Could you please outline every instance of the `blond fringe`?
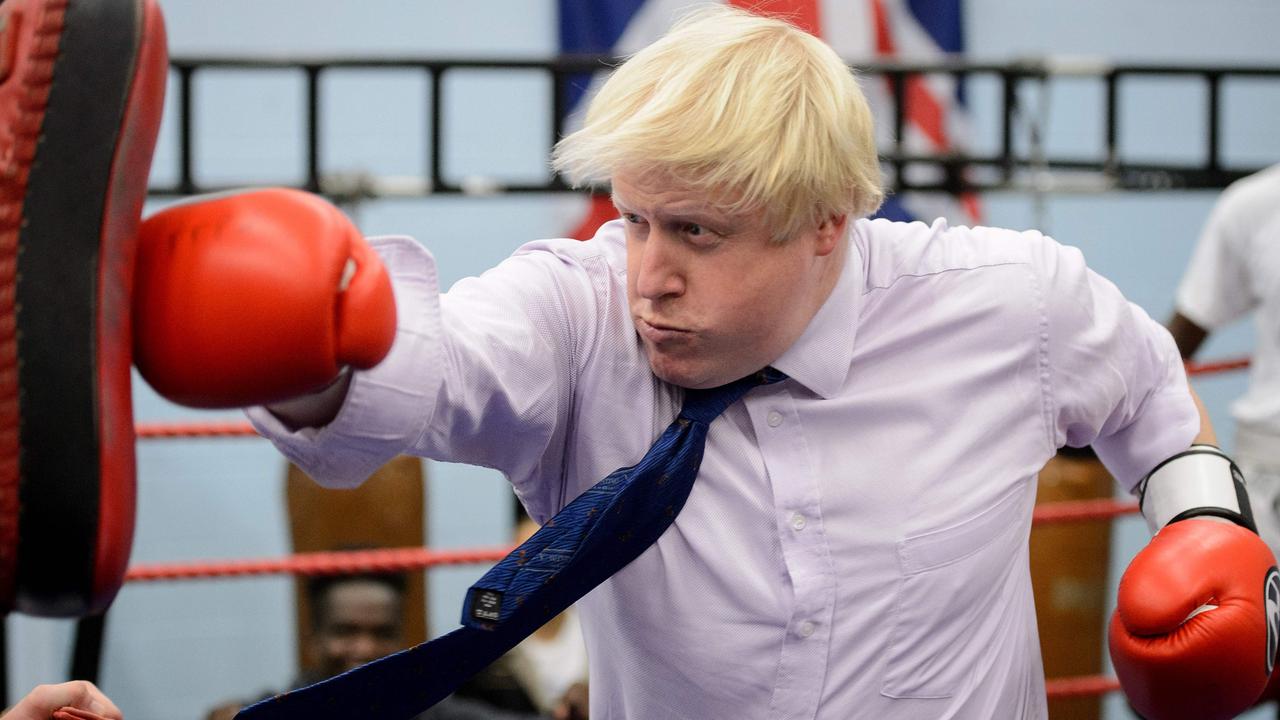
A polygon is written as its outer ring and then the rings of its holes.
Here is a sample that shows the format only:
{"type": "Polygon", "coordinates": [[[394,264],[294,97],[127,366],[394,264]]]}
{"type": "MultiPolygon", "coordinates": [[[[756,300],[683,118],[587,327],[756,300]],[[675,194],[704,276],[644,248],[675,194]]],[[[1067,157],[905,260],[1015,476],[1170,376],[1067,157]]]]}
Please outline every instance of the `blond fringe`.
{"type": "Polygon", "coordinates": [[[853,73],[828,45],[790,24],[721,5],[699,9],[678,22],[667,35],[627,60],[611,76],[589,106],[583,128],[559,141],[553,152],[553,166],[577,186],[607,183],[616,171],[663,172],[690,188],[704,190],[722,210],[736,213],[762,209],[781,240],[832,215],[865,216],[876,210],[884,199],[870,111],[853,73]]]}

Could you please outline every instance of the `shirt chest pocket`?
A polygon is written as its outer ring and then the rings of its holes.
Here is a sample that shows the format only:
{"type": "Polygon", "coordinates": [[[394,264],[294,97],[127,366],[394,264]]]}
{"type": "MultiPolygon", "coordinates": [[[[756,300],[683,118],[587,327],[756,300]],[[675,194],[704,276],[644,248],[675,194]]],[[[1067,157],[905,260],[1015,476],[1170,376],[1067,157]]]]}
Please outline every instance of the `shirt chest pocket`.
{"type": "Polygon", "coordinates": [[[1030,484],[1025,481],[996,501],[991,507],[957,525],[900,540],[897,552],[902,575],[895,604],[882,695],[895,698],[946,698],[956,693],[989,651],[984,642],[999,635],[997,625],[1009,621],[1004,609],[1017,599],[1005,591],[1013,573],[1026,573],[1025,547],[1033,498],[1030,484]]]}

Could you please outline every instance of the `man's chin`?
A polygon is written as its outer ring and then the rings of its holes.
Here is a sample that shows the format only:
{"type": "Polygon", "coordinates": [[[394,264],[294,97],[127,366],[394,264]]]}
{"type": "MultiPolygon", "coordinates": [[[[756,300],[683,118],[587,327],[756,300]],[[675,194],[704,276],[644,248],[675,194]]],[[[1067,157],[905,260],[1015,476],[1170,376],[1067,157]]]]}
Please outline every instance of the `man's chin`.
{"type": "Polygon", "coordinates": [[[658,355],[650,350],[648,358],[652,373],[666,383],[689,389],[703,389],[715,387],[730,382],[735,378],[721,380],[718,374],[713,369],[697,363],[682,362],[658,355]]]}

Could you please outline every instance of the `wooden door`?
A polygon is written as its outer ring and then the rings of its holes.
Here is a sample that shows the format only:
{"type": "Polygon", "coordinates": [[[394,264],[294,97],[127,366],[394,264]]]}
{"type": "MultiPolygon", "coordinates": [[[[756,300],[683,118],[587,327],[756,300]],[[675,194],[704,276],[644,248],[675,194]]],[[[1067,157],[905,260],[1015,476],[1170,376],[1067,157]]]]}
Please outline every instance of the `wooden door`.
{"type": "MultiPolygon", "coordinates": [[[[423,546],[426,537],[423,462],[418,457],[400,456],[385,465],[357,489],[339,490],[322,488],[292,463],[288,468],[286,488],[289,522],[294,552],[330,551],[356,547],[398,547],[423,546]]],[[[424,572],[418,571],[407,574],[408,588],[404,605],[404,624],[406,647],[426,640],[426,609],[424,572]]],[[[311,612],[304,578],[295,578],[299,667],[314,667],[306,642],[311,626],[311,612]]]]}

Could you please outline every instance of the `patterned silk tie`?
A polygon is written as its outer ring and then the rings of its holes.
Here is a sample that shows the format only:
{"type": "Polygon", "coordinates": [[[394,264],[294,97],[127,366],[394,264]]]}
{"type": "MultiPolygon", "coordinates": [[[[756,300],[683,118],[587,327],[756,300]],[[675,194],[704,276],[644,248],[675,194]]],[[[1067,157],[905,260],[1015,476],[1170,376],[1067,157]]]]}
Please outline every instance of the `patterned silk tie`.
{"type": "Polygon", "coordinates": [[[381,659],[306,688],[267,699],[240,712],[236,720],[295,719],[300,720],[374,718],[381,720],[406,720],[430,707],[645,551],[669,527],[685,503],[698,472],[710,423],[752,388],[786,379],[783,373],[769,368],[734,382],[709,390],[688,390],[680,414],[636,465],[615,471],[568,504],[531,537],[491,569],[468,592],[464,606],[463,627],[431,641],[381,659]]]}

